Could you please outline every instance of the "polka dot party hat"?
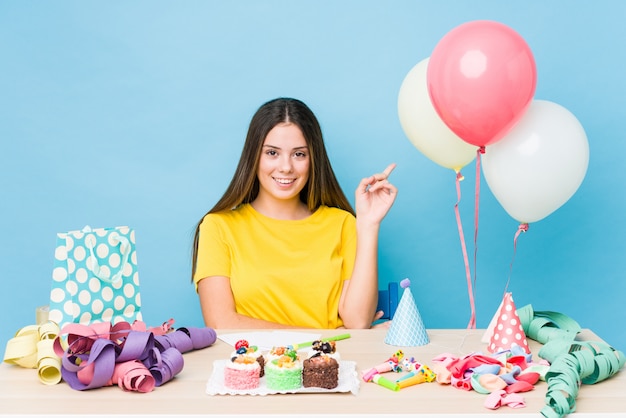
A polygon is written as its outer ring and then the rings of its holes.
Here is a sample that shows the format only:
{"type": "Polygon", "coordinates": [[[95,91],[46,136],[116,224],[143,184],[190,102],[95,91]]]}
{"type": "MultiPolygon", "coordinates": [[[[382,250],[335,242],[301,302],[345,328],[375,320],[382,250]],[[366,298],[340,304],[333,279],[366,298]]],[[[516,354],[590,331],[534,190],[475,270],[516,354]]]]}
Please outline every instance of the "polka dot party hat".
{"type": "Polygon", "coordinates": [[[385,339],[386,344],[397,346],[420,346],[428,344],[430,341],[410,289],[410,279],[405,279],[400,282],[400,286],[404,289],[403,294],[400,300],[385,339]]]}
{"type": "Polygon", "coordinates": [[[509,350],[515,345],[521,347],[526,353],[530,353],[525,333],[520,322],[513,299],[512,294],[508,291],[504,296],[500,309],[496,317],[494,317],[495,325],[487,348],[489,352],[494,353],[509,350]]]}

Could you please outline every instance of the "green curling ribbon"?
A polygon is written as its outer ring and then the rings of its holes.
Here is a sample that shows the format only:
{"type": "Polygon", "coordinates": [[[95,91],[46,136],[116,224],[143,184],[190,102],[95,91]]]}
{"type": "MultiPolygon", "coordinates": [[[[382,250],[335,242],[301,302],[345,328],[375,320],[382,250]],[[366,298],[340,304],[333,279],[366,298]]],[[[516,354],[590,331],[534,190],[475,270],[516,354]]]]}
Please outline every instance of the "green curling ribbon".
{"type": "Polygon", "coordinates": [[[547,311],[533,311],[532,305],[527,305],[517,311],[520,321],[526,336],[543,344],[556,339],[566,339],[573,341],[577,334],[581,331],[581,327],[577,322],[565,315],[557,312],[547,311]]]}
{"type": "Polygon", "coordinates": [[[544,344],[537,355],[551,363],[550,368],[544,377],[548,384],[546,395],[546,406],[540,411],[545,418],[561,418],[576,411],[576,400],[581,384],[594,384],[609,378],[622,369],[626,361],[624,353],[615,349],[604,342],[586,342],[573,341],[581,329],[578,323],[565,315],[551,311],[533,312],[532,306],[528,305],[516,311],[527,337],[544,344]]]}

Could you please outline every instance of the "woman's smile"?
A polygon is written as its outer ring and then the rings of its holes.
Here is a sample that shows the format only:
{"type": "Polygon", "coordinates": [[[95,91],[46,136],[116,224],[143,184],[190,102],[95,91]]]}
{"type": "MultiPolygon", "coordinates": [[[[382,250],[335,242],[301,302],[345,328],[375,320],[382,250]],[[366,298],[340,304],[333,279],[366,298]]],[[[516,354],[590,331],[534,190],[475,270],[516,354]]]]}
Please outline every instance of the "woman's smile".
{"type": "Polygon", "coordinates": [[[284,186],[288,186],[294,183],[296,179],[292,178],[278,178],[274,177],[274,179],[279,185],[284,186]]]}

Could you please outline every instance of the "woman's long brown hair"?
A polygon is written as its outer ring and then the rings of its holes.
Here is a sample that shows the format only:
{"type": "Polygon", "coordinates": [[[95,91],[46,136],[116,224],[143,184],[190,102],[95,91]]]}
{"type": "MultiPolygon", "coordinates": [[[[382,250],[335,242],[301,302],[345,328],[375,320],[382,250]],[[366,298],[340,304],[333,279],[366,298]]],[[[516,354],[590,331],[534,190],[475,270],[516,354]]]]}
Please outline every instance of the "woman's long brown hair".
{"type": "Polygon", "coordinates": [[[306,204],[312,213],[322,205],[339,208],[355,214],[354,210],[343,192],[336,178],[326,151],[320,126],[318,120],[308,106],[299,100],[291,98],[277,98],[263,104],[252,117],[238,165],[231,181],[225,192],[218,202],[203,216],[196,226],[194,236],[192,262],[192,281],[196,269],[198,253],[199,230],[203,219],[207,214],[232,210],[243,204],[250,203],[257,197],[259,190],[259,182],[256,174],[264,141],[270,130],[280,123],[293,123],[299,127],[307,143],[310,155],[310,170],[308,182],[300,193],[300,200],[306,204]]]}

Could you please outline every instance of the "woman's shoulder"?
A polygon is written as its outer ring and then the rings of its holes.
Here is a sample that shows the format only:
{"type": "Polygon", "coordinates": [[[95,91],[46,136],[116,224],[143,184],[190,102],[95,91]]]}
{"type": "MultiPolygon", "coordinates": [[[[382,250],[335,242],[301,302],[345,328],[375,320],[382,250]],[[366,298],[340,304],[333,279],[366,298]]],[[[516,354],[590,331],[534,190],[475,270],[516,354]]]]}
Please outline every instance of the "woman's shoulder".
{"type": "Polygon", "coordinates": [[[206,214],[202,219],[201,223],[230,223],[235,221],[239,219],[247,217],[251,215],[249,208],[249,204],[243,204],[233,209],[217,212],[211,212],[206,214]]]}
{"type": "Polygon", "coordinates": [[[330,218],[338,219],[347,220],[355,219],[354,215],[348,211],[337,207],[331,207],[323,205],[317,210],[316,214],[323,217],[330,218]]]}
{"type": "Polygon", "coordinates": [[[342,235],[351,236],[356,233],[356,217],[350,212],[340,208],[334,207],[321,206],[316,213],[319,222],[315,222],[319,225],[323,225],[326,230],[331,231],[342,231],[342,235]]]}

